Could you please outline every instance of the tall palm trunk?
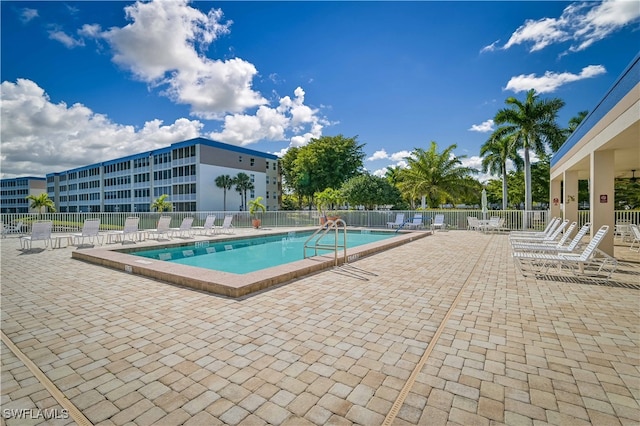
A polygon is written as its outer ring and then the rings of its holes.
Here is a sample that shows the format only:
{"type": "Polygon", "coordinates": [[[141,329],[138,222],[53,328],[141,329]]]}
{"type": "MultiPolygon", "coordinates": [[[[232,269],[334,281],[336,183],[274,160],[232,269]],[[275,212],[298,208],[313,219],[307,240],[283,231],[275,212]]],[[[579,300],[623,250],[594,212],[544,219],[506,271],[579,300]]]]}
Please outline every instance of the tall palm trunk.
{"type": "Polygon", "coordinates": [[[502,211],[507,210],[508,206],[508,193],[507,176],[506,163],[502,163],[502,174],[503,178],[502,187],[502,211]]]}
{"type": "Polygon", "coordinates": [[[226,211],[226,197],[227,191],[226,186],[223,190],[223,211],[227,212],[226,211]]]}

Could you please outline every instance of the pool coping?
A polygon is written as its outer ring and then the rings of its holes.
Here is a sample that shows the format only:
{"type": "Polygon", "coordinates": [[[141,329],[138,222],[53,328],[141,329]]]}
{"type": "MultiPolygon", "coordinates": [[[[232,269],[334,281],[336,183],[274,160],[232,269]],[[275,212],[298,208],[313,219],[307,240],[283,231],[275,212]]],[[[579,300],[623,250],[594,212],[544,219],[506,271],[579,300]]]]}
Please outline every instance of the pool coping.
{"type": "MultiPolygon", "coordinates": [[[[123,250],[136,251],[119,245],[114,247],[103,247],[72,251],[72,258],[133,274],[143,276],[165,282],[219,295],[236,298],[248,295],[335,266],[334,255],[321,255],[245,274],[238,274],[173,263],[136,256],[123,252],[123,250]]],[[[347,262],[352,262],[364,257],[402,245],[430,235],[429,231],[400,231],[396,237],[349,248],[347,252],[347,262]]],[[[205,240],[217,243],[247,238],[249,235],[237,236],[232,235],[225,238],[214,236],[205,240]]],[[[189,245],[201,240],[190,239],[170,245],[189,245]]],[[[288,231],[280,232],[264,232],[260,235],[288,235],[288,231]]],[[[139,248],[145,250],[168,244],[165,242],[146,246],[139,248]]],[[[338,265],[344,264],[344,255],[341,249],[338,253],[338,265]]]]}

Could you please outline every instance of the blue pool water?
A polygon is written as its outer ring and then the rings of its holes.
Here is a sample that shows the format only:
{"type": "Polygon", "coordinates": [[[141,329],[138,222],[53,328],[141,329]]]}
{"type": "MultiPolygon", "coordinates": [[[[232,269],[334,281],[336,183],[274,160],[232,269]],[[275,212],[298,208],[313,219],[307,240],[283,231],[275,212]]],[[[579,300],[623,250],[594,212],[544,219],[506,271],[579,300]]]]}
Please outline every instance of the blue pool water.
{"type": "MultiPolygon", "coordinates": [[[[232,273],[243,274],[304,259],[303,252],[304,243],[312,233],[291,233],[287,236],[279,235],[239,239],[231,241],[207,241],[197,242],[192,245],[176,247],[166,247],[152,250],[138,251],[131,254],[148,258],[232,273]]],[[[358,231],[347,233],[347,248],[353,247],[394,237],[395,233],[381,232],[358,231]]],[[[319,241],[323,244],[334,244],[334,234],[328,234],[319,241]]],[[[314,250],[307,249],[307,256],[314,256],[314,250]]],[[[339,235],[338,244],[343,244],[343,235],[339,235]]],[[[328,253],[325,251],[318,250],[319,255],[328,253]]]]}

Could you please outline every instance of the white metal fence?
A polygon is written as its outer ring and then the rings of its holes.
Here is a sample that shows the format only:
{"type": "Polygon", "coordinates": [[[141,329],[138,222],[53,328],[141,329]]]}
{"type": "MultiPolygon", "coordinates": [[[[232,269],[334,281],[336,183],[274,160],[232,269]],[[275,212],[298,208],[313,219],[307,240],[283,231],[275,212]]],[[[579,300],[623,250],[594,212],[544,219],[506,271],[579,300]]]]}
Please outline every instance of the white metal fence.
{"type": "MultiPolygon", "coordinates": [[[[202,226],[207,216],[211,214],[216,214],[216,225],[220,225],[225,215],[233,215],[233,226],[237,228],[247,228],[252,226],[251,217],[248,212],[237,212],[207,211],[201,212],[125,213],[64,213],[22,214],[18,213],[0,214],[0,219],[5,226],[14,226],[22,221],[22,232],[30,232],[31,223],[38,220],[50,220],[54,222],[53,232],[74,232],[81,229],[85,219],[100,218],[102,231],[114,230],[123,228],[127,216],[140,216],[139,229],[154,229],[160,215],[170,215],[172,218],[171,227],[178,227],[184,217],[194,216],[193,226],[202,226]]],[[[404,221],[410,221],[416,213],[422,213],[424,224],[428,227],[436,214],[444,214],[448,229],[467,229],[467,217],[472,216],[481,219],[497,216],[505,219],[504,227],[513,230],[523,230],[524,215],[527,215],[529,229],[543,229],[549,218],[549,211],[493,210],[483,214],[481,210],[457,210],[444,209],[440,210],[371,211],[357,210],[334,211],[330,215],[337,215],[346,222],[348,226],[372,228],[386,228],[388,222],[394,222],[398,213],[404,214],[404,221]]],[[[320,214],[315,210],[305,211],[270,211],[262,214],[262,227],[268,228],[283,227],[318,226],[320,214]]],[[[640,223],[640,210],[621,210],[615,212],[615,222],[623,222],[640,223]]],[[[589,221],[589,211],[579,211],[579,226],[589,221]]]]}

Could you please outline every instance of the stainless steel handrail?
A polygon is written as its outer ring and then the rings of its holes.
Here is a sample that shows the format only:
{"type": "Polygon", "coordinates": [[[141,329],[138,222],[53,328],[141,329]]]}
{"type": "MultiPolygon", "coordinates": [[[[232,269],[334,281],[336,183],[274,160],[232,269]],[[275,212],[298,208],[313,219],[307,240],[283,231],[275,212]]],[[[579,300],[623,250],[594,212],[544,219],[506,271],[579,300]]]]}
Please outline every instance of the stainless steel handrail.
{"type": "Polygon", "coordinates": [[[347,263],[347,230],[345,221],[341,219],[334,220],[328,220],[309,237],[305,242],[303,248],[303,257],[307,259],[307,249],[314,249],[313,257],[318,255],[318,249],[332,250],[334,253],[334,265],[338,267],[338,257],[337,253],[339,248],[343,248],[343,263],[347,263]],[[320,242],[332,229],[335,233],[334,244],[321,244],[320,242]],[[340,228],[343,230],[343,244],[338,244],[338,235],[340,228]],[[318,237],[313,243],[309,244],[316,236],[318,237]]]}

